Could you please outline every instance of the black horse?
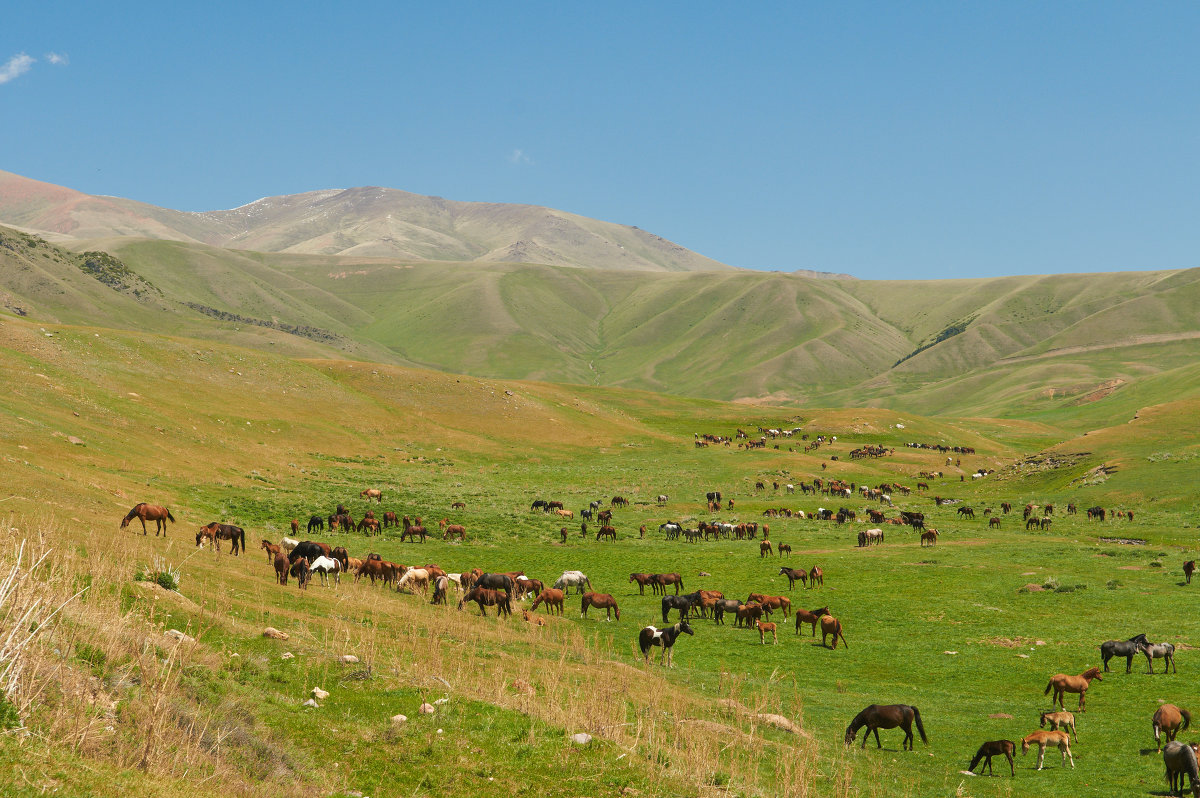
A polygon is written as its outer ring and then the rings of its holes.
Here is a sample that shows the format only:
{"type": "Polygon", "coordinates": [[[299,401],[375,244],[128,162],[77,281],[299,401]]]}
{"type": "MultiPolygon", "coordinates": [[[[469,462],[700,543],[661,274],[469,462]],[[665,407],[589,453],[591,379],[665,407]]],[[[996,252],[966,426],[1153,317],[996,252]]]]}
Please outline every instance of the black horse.
{"type": "Polygon", "coordinates": [[[325,525],[325,520],[316,515],[312,515],[307,526],[307,530],[310,534],[315,530],[324,531],[325,525]]]}
{"type": "Polygon", "coordinates": [[[547,509],[548,503],[546,500],[538,499],[532,502],[531,506],[530,511],[540,510],[544,511],[547,509]]]}
{"type": "Polygon", "coordinates": [[[510,595],[514,588],[514,580],[506,574],[492,573],[484,573],[476,581],[473,586],[476,587],[501,590],[510,595]]]}
{"type": "Polygon", "coordinates": [[[661,630],[652,626],[644,627],[639,634],[639,646],[646,662],[648,663],[650,649],[654,646],[660,646],[663,650],[662,658],[665,664],[672,666],[672,651],[676,640],[680,634],[694,635],[694,631],[685,619],[671,626],[661,630]]]}
{"type": "Polygon", "coordinates": [[[852,745],[859,728],[866,726],[862,747],[865,748],[868,739],[873,731],[878,748],[882,748],[877,730],[901,727],[905,732],[905,738],[902,744],[902,750],[912,750],[915,744],[912,728],[914,722],[924,744],[928,742],[918,709],[910,705],[876,705],[872,704],[860,712],[852,721],[845,733],[845,745],[852,745]]]}
{"type": "Polygon", "coordinates": [[[694,607],[699,605],[701,596],[697,593],[666,596],[661,600],[662,612],[664,624],[669,622],[668,615],[670,610],[675,609],[680,611],[680,620],[686,619],[694,607]]]}
{"type": "Polygon", "coordinates": [[[311,541],[304,541],[295,547],[288,555],[289,562],[294,563],[301,558],[307,559],[310,563],[318,558],[326,554],[326,550],[316,543],[311,541]]]}
{"type": "Polygon", "coordinates": [[[1133,656],[1137,653],[1140,645],[1144,643],[1149,644],[1145,634],[1140,634],[1125,641],[1108,640],[1100,645],[1103,668],[1105,672],[1109,672],[1108,661],[1115,656],[1125,656],[1127,660],[1127,673],[1131,673],[1131,664],[1133,656]]]}

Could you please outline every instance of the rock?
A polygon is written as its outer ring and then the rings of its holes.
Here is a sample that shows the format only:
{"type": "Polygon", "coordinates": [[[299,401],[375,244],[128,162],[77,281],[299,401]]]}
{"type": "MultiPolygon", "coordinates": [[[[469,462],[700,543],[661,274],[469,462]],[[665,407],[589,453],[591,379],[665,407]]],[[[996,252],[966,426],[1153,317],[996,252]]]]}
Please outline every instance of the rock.
{"type": "Polygon", "coordinates": [[[320,706],[315,699],[311,698],[304,702],[302,706],[312,708],[319,708],[320,706]]]}
{"type": "Polygon", "coordinates": [[[590,734],[580,732],[573,735],[569,738],[574,744],[581,746],[586,746],[590,744],[593,738],[590,734]]]}
{"type": "Polygon", "coordinates": [[[759,722],[793,734],[802,735],[804,734],[802,730],[786,717],[777,714],[767,713],[760,713],[756,717],[759,722]]]}
{"type": "Polygon", "coordinates": [[[398,714],[391,717],[391,722],[392,726],[398,726],[406,723],[408,719],[406,715],[398,714]]]}
{"type": "Polygon", "coordinates": [[[959,653],[956,651],[945,650],[947,651],[942,652],[947,655],[956,655],[959,653]]]}
{"type": "Polygon", "coordinates": [[[444,730],[440,728],[436,730],[436,733],[440,735],[444,733],[444,730]]]}
{"type": "Polygon", "coordinates": [[[328,698],[330,694],[326,691],[318,687],[313,687],[311,695],[312,694],[313,698],[319,701],[322,701],[328,698]]]}
{"type": "Polygon", "coordinates": [[[1011,719],[1014,717],[1010,714],[1004,713],[993,713],[988,716],[989,718],[994,719],[1011,719]]]}
{"type": "Polygon", "coordinates": [[[195,642],[194,638],[176,629],[171,629],[164,632],[164,636],[172,638],[180,642],[195,642]]]}
{"type": "Polygon", "coordinates": [[[428,703],[422,703],[419,708],[419,714],[431,714],[435,712],[434,706],[428,703]]]}
{"type": "Polygon", "coordinates": [[[1024,658],[1028,659],[1029,657],[1029,655],[1025,654],[1018,654],[1017,656],[1020,658],[1024,658]]]}
{"type": "Polygon", "coordinates": [[[281,659],[286,660],[294,659],[294,655],[290,652],[285,652],[281,655],[281,659]]]}
{"type": "Polygon", "coordinates": [[[85,445],[83,440],[75,436],[68,436],[67,438],[68,442],[74,445],[85,445]]]}
{"type": "Polygon", "coordinates": [[[282,640],[286,640],[289,639],[289,635],[273,627],[266,627],[262,632],[263,637],[282,640]]]}
{"type": "Polygon", "coordinates": [[[355,664],[359,663],[359,658],[351,654],[343,655],[338,660],[343,664],[355,664]]]}

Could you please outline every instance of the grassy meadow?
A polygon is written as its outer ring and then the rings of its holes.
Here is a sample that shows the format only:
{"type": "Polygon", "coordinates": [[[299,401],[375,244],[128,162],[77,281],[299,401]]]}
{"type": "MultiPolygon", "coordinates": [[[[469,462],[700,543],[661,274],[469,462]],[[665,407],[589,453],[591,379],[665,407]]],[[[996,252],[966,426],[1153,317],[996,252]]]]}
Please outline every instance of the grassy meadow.
{"type": "Polygon", "coordinates": [[[202,788],[222,795],[445,794],[911,796],[1164,794],[1161,761],[1152,744],[1150,716],[1162,700],[1197,710],[1193,651],[1200,639],[1180,567],[1195,554],[1197,443],[1187,367],[1076,409],[1061,407],[1028,417],[923,417],[891,410],[761,407],[622,390],[478,378],[359,362],[291,359],[217,343],[88,327],[38,324],[6,317],[0,323],[1,576],[12,568],[24,540],[22,588],[3,606],[5,636],[86,588],[19,653],[0,652],[20,666],[0,756],[10,794],[163,795],[202,788]],[[523,572],[551,583],[563,569],[579,568],[622,606],[620,622],[579,618],[578,596],[543,626],[443,607],[364,583],[280,587],[257,544],[343,502],[360,518],[366,486],[384,490],[383,510],[466,524],[466,543],[400,543],[397,535],[322,534],[315,538],[404,563],[523,572]],[[661,624],[659,598],[637,595],[633,572],[680,572],[687,589],[783,594],[809,610],[825,605],[842,621],[849,648],[828,649],[780,617],[779,645],[760,645],[757,633],[699,619],[675,648],[676,669],[643,664],[635,648],[638,628],[661,624]],[[1049,676],[1099,665],[1098,643],[1139,633],[1178,645],[1180,674],[1148,676],[1144,657],[1092,684],[1071,771],[1049,751],[1044,772],[1019,756],[1017,778],[960,774],[981,741],[1018,738],[1036,729],[1049,676]],[[865,525],[761,517],[766,508],[867,507],[866,501],[784,494],[783,485],[820,477],[915,486],[918,471],[944,471],[925,496],[894,494],[897,508],[923,510],[941,541],[925,548],[907,528],[886,526],[883,545],[859,550],[854,537],[865,525]],[[704,493],[717,488],[736,501],[719,519],[767,521],[772,542],[792,545],[791,558],[761,558],[757,541],[666,542],[657,525],[705,518],[704,493]],[[869,703],[907,703],[919,707],[930,742],[901,753],[901,731],[883,731],[884,751],[842,745],[848,721],[869,703]],[[617,543],[580,536],[576,517],[564,546],[556,519],[528,509],[533,498],[560,499],[573,510],[618,493],[633,503],[616,511],[617,543]],[[729,434],[762,425],[837,436],[837,442],[805,454],[798,440],[755,451],[692,445],[695,433],[729,434]],[[193,546],[196,527],[215,519],[245,526],[251,550],[238,559],[193,546]],[[139,500],[166,504],[178,520],[165,538],[116,529],[119,518],[139,500]],[[1135,511],[1135,520],[1098,523],[1065,514],[1066,503],[1135,511]],[[1026,501],[1057,505],[1051,530],[1026,533],[1019,514],[1026,501]],[[823,567],[825,587],[789,591],[779,566],[823,567]],[[944,454],[902,446],[907,440],[973,446],[978,453],[948,466],[944,454]],[[178,592],[148,588],[135,577],[159,569],[178,573],[178,592]],[[865,442],[897,447],[888,458],[852,462],[847,452],[865,442]],[[981,512],[1003,501],[1017,509],[991,530],[981,512]],[[798,735],[771,726],[761,715],[780,714],[801,728],[798,735]],[[314,686],[330,692],[318,709],[302,707],[314,686]],[[1146,545],[1102,544],[1101,536],[1142,539],[1146,545]],[[595,736],[588,748],[567,741],[577,731],[595,736]],[[262,637],[266,625],[288,633],[286,642],[262,637]],[[443,699],[431,716],[418,715],[419,704],[443,699]],[[976,521],[957,519],[963,504],[976,508],[976,521]],[[30,551],[50,555],[30,573],[30,551]],[[935,508],[933,493],[958,502],[935,508]]]}

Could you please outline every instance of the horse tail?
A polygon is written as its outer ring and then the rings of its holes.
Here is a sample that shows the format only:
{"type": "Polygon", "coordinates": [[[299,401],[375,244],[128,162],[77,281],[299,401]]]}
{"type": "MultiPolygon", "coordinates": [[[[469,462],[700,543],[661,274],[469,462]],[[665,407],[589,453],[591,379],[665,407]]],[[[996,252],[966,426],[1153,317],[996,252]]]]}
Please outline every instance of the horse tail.
{"type": "Polygon", "coordinates": [[[1191,722],[1191,715],[1189,711],[1185,709],[1180,708],[1180,713],[1183,719],[1183,725],[1182,729],[1186,731],[1189,727],[1191,722]]]}
{"type": "Polygon", "coordinates": [[[166,512],[167,517],[170,522],[174,523],[176,519],[175,520],[169,509],[165,508],[164,508],[166,512]]]}
{"type": "Polygon", "coordinates": [[[680,591],[686,590],[683,583],[682,576],[680,576],[677,583],[678,587],[680,591]]]}
{"type": "Polygon", "coordinates": [[[913,712],[915,724],[923,742],[927,744],[928,740],[924,729],[919,711],[916,706],[910,706],[913,712]]]}
{"type": "Polygon", "coordinates": [[[1044,695],[1049,695],[1054,685],[1053,678],[1048,684],[1043,694],[1044,695]]]}

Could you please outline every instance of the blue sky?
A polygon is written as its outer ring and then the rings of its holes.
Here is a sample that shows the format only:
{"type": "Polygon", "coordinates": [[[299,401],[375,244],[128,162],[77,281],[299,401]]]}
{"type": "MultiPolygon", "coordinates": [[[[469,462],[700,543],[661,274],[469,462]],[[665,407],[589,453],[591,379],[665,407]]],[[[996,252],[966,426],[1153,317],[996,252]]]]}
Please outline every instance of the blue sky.
{"type": "Polygon", "coordinates": [[[0,34],[0,169],[91,193],[116,195],[182,210],[228,209],[264,196],[323,188],[380,185],[452,199],[531,203],[642,227],[725,263],[751,268],[848,272],[863,278],[909,278],[1181,268],[1200,265],[1200,69],[1196,69],[1200,6],[1175,3],[718,4],[714,3],[132,3],[98,4],[42,2],[26,6],[0,34]]]}

